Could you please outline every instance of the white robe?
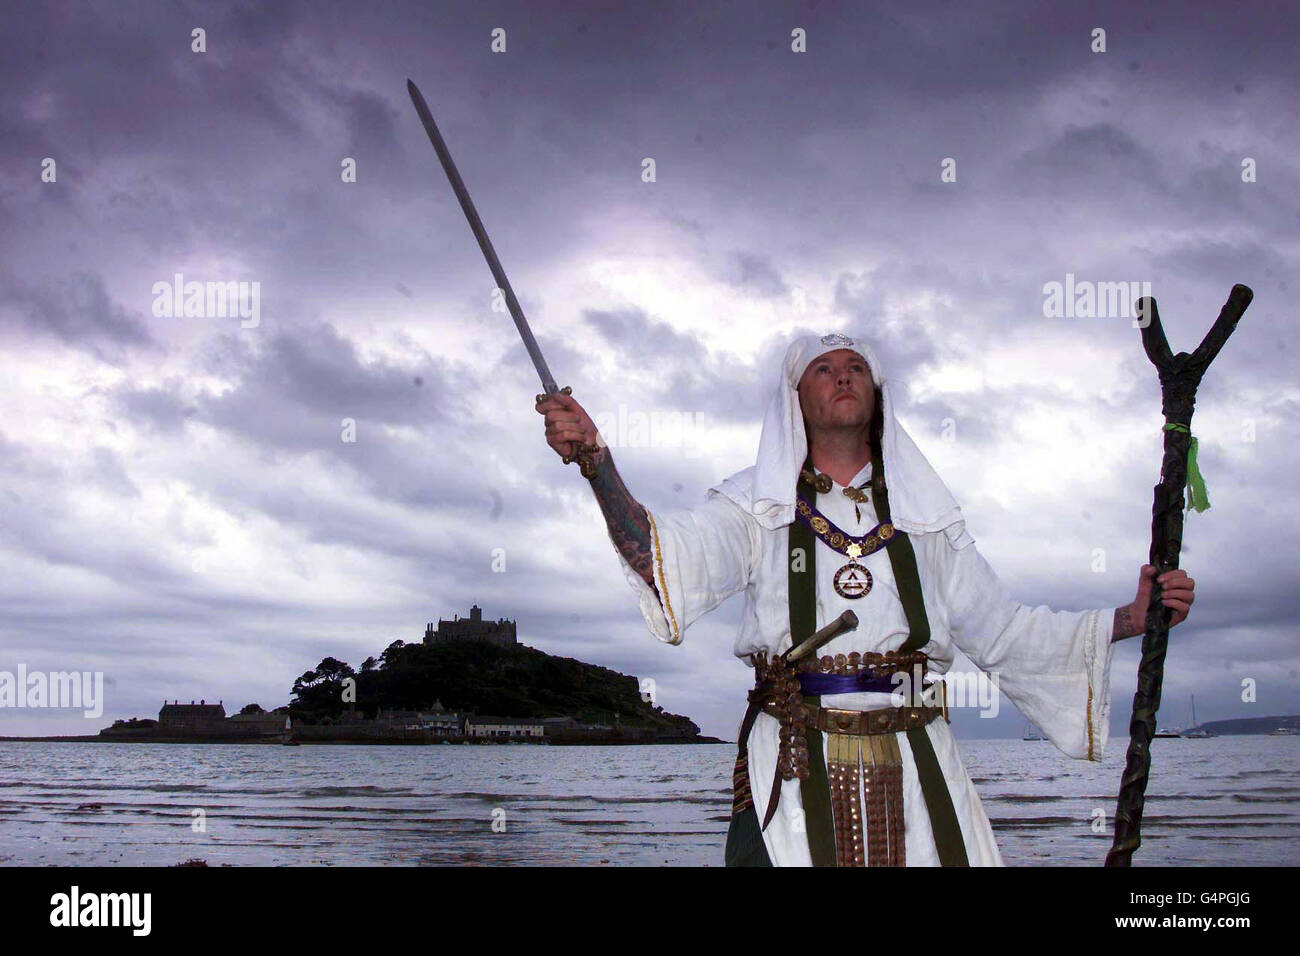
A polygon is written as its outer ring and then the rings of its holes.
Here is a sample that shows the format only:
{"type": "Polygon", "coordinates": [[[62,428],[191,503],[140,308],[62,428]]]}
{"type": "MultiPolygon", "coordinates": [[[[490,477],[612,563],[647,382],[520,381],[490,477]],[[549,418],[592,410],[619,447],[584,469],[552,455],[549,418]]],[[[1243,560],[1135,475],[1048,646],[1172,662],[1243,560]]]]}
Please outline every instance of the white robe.
{"type": "MultiPolygon", "coordinates": [[[[1114,608],[1073,612],[1025,606],[1011,599],[961,523],[938,532],[911,535],[932,638],[921,650],[930,657],[929,674],[946,674],[959,648],[982,670],[997,677],[999,689],[1065,754],[1077,759],[1101,760],[1108,734],[1109,678],[1114,608]]],[[[659,597],[624,559],[622,564],[650,630],[659,640],[676,645],[693,622],[739,590],[747,594],[742,624],[733,652],[743,660],[762,649],[771,657],[790,647],[788,592],[788,527],[766,530],[736,501],[747,502],[750,468],[723,483],[695,510],[650,514],[655,577],[659,597]]],[[[833,590],[833,575],[848,559],[818,540],[816,544],[816,626],[820,628],[849,608],[859,617],[859,626],[824,645],[819,655],[897,651],[905,641],[909,630],[885,548],[862,559],[875,581],[868,596],[855,600],[843,599],[833,590]]],[[[971,866],[1003,865],[990,824],[946,722],[939,718],[926,727],[946,779],[971,866]]],[[[762,836],[774,865],[812,865],[802,814],[799,780],[784,781],[776,814],[762,836]]],[[[905,732],[896,735],[902,756],[907,865],[939,866],[929,818],[905,732]]],[[[760,712],[749,738],[750,783],[759,820],[765,816],[777,759],[778,721],[760,712]]],[[[862,535],[879,522],[871,502],[860,504],[861,520],[837,483],[828,494],[818,495],[818,509],[845,532],[862,535]]],[[[867,710],[891,705],[888,693],[823,695],[822,707],[867,710]]],[[[872,473],[868,464],[851,483],[860,486],[872,473]]]]}

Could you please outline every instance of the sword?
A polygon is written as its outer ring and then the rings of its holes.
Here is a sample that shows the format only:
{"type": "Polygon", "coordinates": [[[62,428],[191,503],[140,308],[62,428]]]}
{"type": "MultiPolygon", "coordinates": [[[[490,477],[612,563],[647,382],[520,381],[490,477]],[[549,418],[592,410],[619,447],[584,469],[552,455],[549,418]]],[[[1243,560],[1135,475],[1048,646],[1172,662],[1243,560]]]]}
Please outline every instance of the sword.
{"type": "MultiPolygon", "coordinates": [[[[539,402],[547,395],[559,394],[571,395],[572,387],[559,388],[549,369],[465,185],[457,169],[445,142],[421,93],[414,83],[408,78],[408,92],[425,129],[497,284],[504,293],[507,306],[526,349],[540,378],[544,392],[537,397],[539,402]]],[[[593,456],[600,446],[571,442],[571,453],[562,457],[564,464],[578,461],[582,475],[589,479],[595,478],[596,470],[593,456]]]]}

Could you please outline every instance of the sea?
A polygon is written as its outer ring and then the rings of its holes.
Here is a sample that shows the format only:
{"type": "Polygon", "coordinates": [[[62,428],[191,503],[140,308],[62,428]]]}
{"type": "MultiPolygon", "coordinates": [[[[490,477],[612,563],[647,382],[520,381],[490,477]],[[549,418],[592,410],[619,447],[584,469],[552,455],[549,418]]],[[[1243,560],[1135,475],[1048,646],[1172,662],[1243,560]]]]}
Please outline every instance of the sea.
{"type": "MultiPolygon", "coordinates": [[[[511,865],[721,866],[730,807],[733,745],[595,747],[519,745],[202,745],[0,741],[0,865],[161,866],[202,859],[210,866],[511,865]]],[[[1153,742],[1153,769],[1134,866],[1300,865],[1300,737],[1235,736],[1204,739],[1160,739],[1153,742]]],[[[958,745],[991,820],[1005,863],[1011,866],[1100,866],[1105,858],[1124,756],[1121,740],[1101,764],[1071,760],[1046,741],[965,740],[958,745]]]]}

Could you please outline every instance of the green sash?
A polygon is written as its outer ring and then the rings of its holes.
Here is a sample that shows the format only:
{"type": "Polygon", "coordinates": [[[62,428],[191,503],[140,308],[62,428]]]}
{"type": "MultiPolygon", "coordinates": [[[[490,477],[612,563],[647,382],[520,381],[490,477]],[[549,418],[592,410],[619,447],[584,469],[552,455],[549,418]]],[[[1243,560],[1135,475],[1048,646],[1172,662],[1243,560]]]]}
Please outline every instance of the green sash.
{"type": "MultiPolygon", "coordinates": [[[[808,841],[814,866],[836,866],[833,823],[821,732],[812,726],[805,730],[809,775],[800,781],[801,798],[808,841]]],[[[796,519],[789,527],[789,600],[792,647],[796,646],[816,632],[816,541],[810,526],[796,519]]],[[[820,696],[803,697],[806,703],[820,706],[820,696]]],[[[769,802],[776,797],[775,793],[769,796],[769,802]]]]}
{"type": "MultiPolygon", "coordinates": [[[[915,727],[906,732],[916,766],[923,796],[926,802],[941,866],[969,866],[963,838],[949,791],[926,727],[915,727]]],[[[930,630],[922,593],[914,550],[907,533],[897,532],[886,547],[909,628],[909,637],[900,650],[907,652],[917,651],[930,641],[930,630]]],[[[891,521],[887,486],[884,482],[878,447],[873,446],[873,501],[879,522],[891,521]]]]}

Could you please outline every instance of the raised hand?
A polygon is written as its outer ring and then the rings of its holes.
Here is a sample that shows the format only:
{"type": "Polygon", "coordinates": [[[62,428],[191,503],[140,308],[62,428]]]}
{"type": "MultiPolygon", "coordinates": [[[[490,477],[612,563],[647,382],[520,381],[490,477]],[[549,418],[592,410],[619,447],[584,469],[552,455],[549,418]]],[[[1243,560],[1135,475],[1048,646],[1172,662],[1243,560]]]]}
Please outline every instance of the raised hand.
{"type": "Polygon", "coordinates": [[[593,452],[593,461],[598,465],[607,453],[593,421],[580,404],[570,394],[558,393],[537,395],[535,409],[544,416],[546,438],[548,445],[567,461],[573,460],[581,446],[597,449],[593,452]]]}

